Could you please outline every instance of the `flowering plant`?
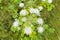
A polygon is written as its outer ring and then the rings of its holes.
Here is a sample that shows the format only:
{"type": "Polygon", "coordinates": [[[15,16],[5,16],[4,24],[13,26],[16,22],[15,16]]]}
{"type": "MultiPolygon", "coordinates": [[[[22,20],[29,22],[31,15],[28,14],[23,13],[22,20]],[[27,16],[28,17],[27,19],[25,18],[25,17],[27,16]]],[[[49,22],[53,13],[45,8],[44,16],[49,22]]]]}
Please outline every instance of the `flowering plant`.
{"type": "Polygon", "coordinates": [[[40,40],[38,39],[44,40],[38,36],[40,35],[42,37],[41,35],[44,35],[46,33],[51,33],[51,34],[55,32],[55,29],[51,27],[50,27],[48,23],[45,23],[46,20],[43,18],[41,14],[44,14],[41,12],[43,12],[45,8],[46,10],[47,11],[51,11],[54,7],[53,3],[52,5],[52,0],[41,0],[41,1],[40,5],[36,5],[39,3],[35,3],[38,1],[36,0],[35,1],[29,0],[27,3],[26,1],[27,5],[25,4],[25,0],[24,1],[20,1],[19,8],[20,11],[12,16],[16,19],[15,20],[13,23],[11,27],[11,31],[14,32],[19,32],[21,34],[19,34],[21,39],[19,40],[40,40]],[[31,4],[30,5],[30,3],[31,3],[31,4]]]}

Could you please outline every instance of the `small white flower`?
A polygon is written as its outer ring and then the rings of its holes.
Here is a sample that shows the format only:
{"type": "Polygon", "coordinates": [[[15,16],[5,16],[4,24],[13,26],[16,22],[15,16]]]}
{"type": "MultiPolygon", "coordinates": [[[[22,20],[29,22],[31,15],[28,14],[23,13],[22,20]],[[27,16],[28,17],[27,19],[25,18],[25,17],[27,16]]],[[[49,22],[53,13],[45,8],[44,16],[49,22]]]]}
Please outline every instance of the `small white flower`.
{"type": "Polygon", "coordinates": [[[38,24],[42,24],[41,25],[43,24],[43,19],[42,18],[38,18],[37,20],[38,24]]]}
{"type": "Polygon", "coordinates": [[[21,16],[26,16],[27,14],[27,10],[21,10],[20,13],[21,16]]]}
{"type": "Polygon", "coordinates": [[[40,16],[40,13],[38,9],[35,9],[34,12],[37,16],[40,16]]]}
{"type": "Polygon", "coordinates": [[[15,27],[19,26],[19,23],[17,19],[16,18],[13,24],[14,28],[15,27]]]}
{"type": "Polygon", "coordinates": [[[34,13],[35,8],[34,10],[34,8],[30,8],[30,13],[34,13]]]}
{"type": "Polygon", "coordinates": [[[44,28],[42,27],[38,27],[37,29],[39,33],[40,33],[44,32],[44,28]]]}
{"type": "Polygon", "coordinates": [[[22,20],[24,22],[26,22],[27,18],[25,17],[23,17],[22,20]]]}
{"type": "Polygon", "coordinates": [[[19,7],[23,8],[21,7],[24,7],[24,3],[20,3],[19,6],[19,7]]]}
{"type": "Polygon", "coordinates": [[[29,35],[33,32],[32,31],[31,27],[27,27],[24,29],[24,33],[27,35],[29,35]]]}
{"type": "Polygon", "coordinates": [[[38,16],[40,16],[40,13],[38,9],[30,8],[30,13],[34,13],[38,16]]]}
{"type": "Polygon", "coordinates": [[[48,3],[52,3],[52,0],[48,0],[48,3]]]}
{"type": "Polygon", "coordinates": [[[41,7],[40,5],[38,9],[40,10],[38,11],[40,11],[44,10],[43,9],[42,5],[41,7]]]}

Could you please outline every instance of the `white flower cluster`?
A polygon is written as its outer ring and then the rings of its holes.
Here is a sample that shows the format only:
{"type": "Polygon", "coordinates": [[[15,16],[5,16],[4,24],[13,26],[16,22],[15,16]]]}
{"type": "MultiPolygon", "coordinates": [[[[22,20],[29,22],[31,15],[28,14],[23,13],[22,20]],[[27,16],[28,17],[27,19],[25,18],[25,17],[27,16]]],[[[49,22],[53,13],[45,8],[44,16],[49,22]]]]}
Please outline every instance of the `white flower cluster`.
{"type": "Polygon", "coordinates": [[[19,7],[23,8],[21,7],[24,7],[24,3],[20,3],[19,6],[19,7]]]}
{"type": "Polygon", "coordinates": [[[21,10],[20,12],[20,16],[26,16],[28,14],[27,10],[23,9],[25,10],[21,10]]]}
{"type": "Polygon", "coordinates": [[[52,3],[52,0],[48,0],[48,3],[52,3]]]}
{"type": "MultiPolygon", "coordinates": [[[[40,6],[37,8],[33,8],[33,7],[29,9],[29,12],[32,14],[37,14],[35,15],[40,16],[40,11],[44,10],[43,9],[43,8],[44,7],[40,6]]],[[[24,34],[29,35],[31,34],[33,30],[32,29],[31,27],[28,27],[24,28],[24,34]]],[[[26,16],[28,13],[28,11],[24,9],[25,10],[21,10],[19,14],[21,15],[19,16],[26,16]]],[[[42,18],[38,18],[37,21],[38,24],[41,25],[39,24],[43,25],[43,19],[42,18]]],[[[44,30],[44,28],[42,27],[38,27],[37,29],[39,33],[42,33],[44,30]]],[[[28,19],[25,17],[23,17],[22,20],[24,22],[28,19]]],[[[25,4],[21,3],[20,4],[19,6],[22,7],[22,6],[25,7],[23,5],[25,4]]]]}
{"type": "Polygon", "coordinates": [[[42,11],[44,9],[42,8],[44,7],[40,6],[38,7],[39,11],[42,11]]]}
{"type": "Polygon", "coordinates": [[[42,26],[40,26],[37,28],[37,29],[39,33],[43,33],[44,31],[44,27],[42,27],[43,24],[44,22],[42,18],[38,18],[37,21],[38,24],[42,26]]]}
{"type": "MultiPolygon", "coordinates": [[[[24,17],[20,20],[22,20],[22,22],[26,22],[27,21],[27,17],[26,17],[28,14],[28,11],[31,13],[32,14],[34,14],[38,16],[42,16],[40,14],[43,9],[43,6],[39,6],[38,8],[32,8],[34,7],[28,9],[30,10],[27,11],[26,9],[23,9],[19,12],[20,16],[24,17]]],[[[44,31],[44,27],[42,27],[42,26],[44,23],[43,19],[39,17],[38,19],[37,17],[37,24],[40,25],[39,27],[37,27],[38,34],[39,33],[43,33],[44,31]]],[[[32,28],[30,27],[25,27],[24,30],[24,34],[29,35],[33,32],[32,28]]],[[[16,18],[13,24],[13,25],[16,29],[17,27],[19,31],[20,29],[21,28],[17,26],[19,26],[19,22],[16,18]]],[[[25,6],[24,3],[20,3],[19,6],[19,7],[23,8],[25,6]]],[[[52,0],[48,0],[48,3],[52,3],[52,0]]],[[[45,2],[47,0],[41,0],[45,2]]],[[[32,26],[32,25],[31,24],[31,26],[32,26]]]]}
{"type": "Polygon", "coordinates": [[[39,16],[40,16],[40,13],[38,9],[30,8],[30,13],[34,13],[39,16]]]}
{"type": "Polygon", "coordinates": [[[44,32],[44,28],[42,27],[38,27],[37,29],[39,33],[40,33],[44,32]]]}
{"type": "MultiPolygon", "coordinates": [[[[40,11],[44,10],[43,9],[43,7],[41,6],[39,6],[38,9],[34,8],[30,8],[30,13],[34,13],[39,16],[40,16],[40,11]]],[[[43,25],[43,21],[44,22],[42,18],[39,18],[38,17],[37,22],[39,25],[43,25]]],[[[44,30],[44,28],[42,27],[38,27],[37,29],[39,33],[42,33],[44,30]]]]}
{"type": "Polygon", "coordinates": [[[16,28],[18,29],[16,30],[20,30],[20,27],[17,26],[19,26],[19,22],[16,18],[15,21],[13,23],[13,27],[16,28]]]}
{"type": "Polygon", "coordinates": [[[38,18],[37,20],[38,24],[44,25],[43,24],[43,19],[42,18],[38,18]]]}
{"type": "Polygon", "coordinates": [[[30,27],[26,27],[25,29],[24,27],[24,32],[26,35],[30,35],[32,32],[32,28],[30,27]]]}
{"type": "Polygon", "coordinates": [[[19,23],[17,19],[16,18],[13,24],[14,27],[15,25],[15,27],[19,26],[19,23]]]}
{"type": "MultiPolygon", "coordinates": [[[[32,13],[37,14],[35,15],[40,16],[40,11],[44,10],[43,9],[42,5],[41,7],[40,5],[38,9],[36,8],[30,8],[29,12],[32,13]]],[[[20,15],[22,16],[26,16],[28,13],[28,11],[24,9],[20,11],[20,15]]]]}

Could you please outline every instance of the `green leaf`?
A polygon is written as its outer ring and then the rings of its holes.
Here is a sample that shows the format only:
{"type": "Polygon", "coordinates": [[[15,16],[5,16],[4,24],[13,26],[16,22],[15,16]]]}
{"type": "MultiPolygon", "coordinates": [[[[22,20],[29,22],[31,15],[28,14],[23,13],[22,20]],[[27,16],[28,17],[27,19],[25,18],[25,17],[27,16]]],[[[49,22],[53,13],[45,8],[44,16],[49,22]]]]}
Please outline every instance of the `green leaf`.
{"type": "Polygon", "coordinates": [[[51,29],[48,29],[50,33],[54,33],[55,31],[55,29],[53,28],[49,28],[51,29]]]}
{"type": "Polygon", "coordinates": [[[47,10],[50,11],[54,8],[54,5],[52,3],[51,5],[47,5],[47,10]]]}
{"type": "Polygon", "coordinates": [[[18,20],[19,20],[19,24],[22,25],[23,24],[22,19],[22,17],[19,17],[18,20]]]}
{"type": "Polygon", "coordinates": [[[12,26],[11,29],[11,31],[15,32],[16,30],[17,29],[12,26]]]}
{"type": "Polygon", "coordinates": [[[17,18],[18,16],[17,10],[14,10],[12,14],[14,14],[12,16],[14,17],[12,18],[17,18]]]}
{"type": "Polygon", "coordinates": [[[23,25],[24,27],[28,27],[29,25],[28,21],[27,23],[26,21],[23,25]]]}
{"type": "Polygon", "coordinates": [[[21,1],[22,0],[14,0],[14,3],[19,4],[21,1]]]}
{"type": "Polygon", "coordinates": [[[46,29],[48,29],[49,25],[48,27],[48,24],[44,24],[43,27],[46,29]]]}
{"type": "Polygon", "coordinates": [[[0,0],[0,4],[2,1],[3,0],[0,0]]]}

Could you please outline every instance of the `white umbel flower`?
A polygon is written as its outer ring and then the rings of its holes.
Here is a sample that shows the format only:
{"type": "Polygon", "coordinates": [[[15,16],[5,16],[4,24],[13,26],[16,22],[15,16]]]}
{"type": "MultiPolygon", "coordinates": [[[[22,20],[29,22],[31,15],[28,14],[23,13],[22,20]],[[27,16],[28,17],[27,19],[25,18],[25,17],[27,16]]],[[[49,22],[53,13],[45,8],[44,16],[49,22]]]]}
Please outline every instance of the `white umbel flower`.
{"type": "Polygon", "coordinates": [[[34,13],[38,16],[40,16],[40,13],[38,9],[30,8],[30,13],[34,13]]]}
{"type": "Polygon", "coordinates": [[[13,24],[14,28],[15,27],[19,26],[19,23],[17,19],[16,18],[13,24]]]}
{"type": "Polygon", "coordinates": [[[27,20],[26,16],[25,18],[24,16],[22,19],[23,22],[26,22],[27,20]]]}
{"type": "Polygon", "coordinates": [[[21,16],[26,16],[27,14],[27,10],[21,10],[20,13],[21,16]]]}
{"type": "Polygon", "coordinates": [[[38,18],[37,20],[38,24],[42,24],[41,25],[43,24],[43,19],[42,18],[38,18]]]}
{"type": "Polygon", "coordinates": [[[24,29],[24,33],[27,35],[29,35],[33,32],[32,31],[31,27],[27,27],[24,29]]]}
{"type": "Polygon", "coordinates": [[[30,8],[30,13],[34,13],[35,8],[34,10],[34,8],[30,8]]]}
{"type": "Polygon", "coordinates": [[[40,16],[40,13],[38,9],[35,9],[34,12],[37,16],[40,16]]]}
{"type": "Polygon", "coordinates": [[[23,8],[21,7],[24,7],[24,3],[20,3],[19,6],[19,7],[23,8]]]}
{"type": "Polygon", "coordinates": [[[43,33],[44,32],[44,28],[42,27],[38,27],[37,29],[39,33],[43,33]]]}
{"type": "Polygon", "coordinates": [[[52,3],[52,0],[48,0],[48,3],[52,3]]]}
{"type": "Polygon", "coordinates": [[[44,10],[43,9],[42,5],[41,7],[40,5],[38,9],[40,10],[38,11],[40,11],[44,10]]]}

